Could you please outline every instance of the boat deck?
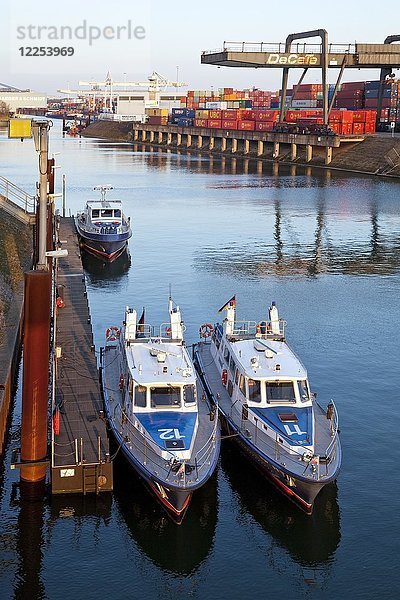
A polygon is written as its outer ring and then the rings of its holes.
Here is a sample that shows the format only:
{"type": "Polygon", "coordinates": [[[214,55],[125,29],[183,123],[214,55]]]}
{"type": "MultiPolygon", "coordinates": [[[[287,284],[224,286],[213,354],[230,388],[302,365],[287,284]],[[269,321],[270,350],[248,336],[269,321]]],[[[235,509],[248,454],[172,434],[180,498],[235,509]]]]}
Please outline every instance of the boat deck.
{"type": "MultiPolygon", "coordinates": [[[[221,412],[232,420],[237,430],[257,447],[262,452],[284,466],[288,467],[295,474],[312,478],[311,472],[306,463],[297,455],[290,454],[265,432],[263,423],[256,419],[255,423],[247,419],[243,419],[242,408],[234,404],[221,380],[221,377],[211,355],[211,343],[200,342],[196,348],[199,354],[204,375],[214,396],[214,401],[218,402],[221,412]]],[[[323,456],[332,439],[330,435],[329,424],[324,411],[318,404],[314,403],[315,425],[315,437],[316,441],[315,454],[323,456]]],[[[320,466],[320,477],[329,476],[331,468],[328,464],[320,466]]]]}
{"type": "Polygon", "coordinates": [[[55,434],[53,426],[52,445],[52,493],[82,493],[112,490],[112,467],[109,457],[109,448],[106,425],[102,414],[103,406],[90,318],[85,279],[73,217],[60,219],[59,239],[68,251],[69,256],[59,259],[56,280],[58,292],[64,303],[64,308],[56,308],[55,331],[55,345],[61,355],[56,360],[55,395],[55,404],[59,407],[60,415],[59,435],[55,434]]]}

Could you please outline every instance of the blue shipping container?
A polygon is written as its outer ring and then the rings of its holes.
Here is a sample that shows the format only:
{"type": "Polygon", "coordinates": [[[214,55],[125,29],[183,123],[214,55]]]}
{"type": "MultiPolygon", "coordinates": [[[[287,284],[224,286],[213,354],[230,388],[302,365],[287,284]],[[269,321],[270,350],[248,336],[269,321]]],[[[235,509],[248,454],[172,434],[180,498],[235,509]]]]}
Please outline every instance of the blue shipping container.
{"type": "Polygon", "coordinates": [[[195,117],[195,113],[194,109],[182,108],[173,108],[172,111],[172,115],[178,117],[194,118],[195,117]]]}
{"type": "Polygon", "coordinates": [[[193,119],[188,118],[184,117],[181,117],[177,118],[177,125],[180,126],[185,127],[192,126],[193,124],[193,119]]]}
{"type": "MultiPolygon", "coordinates": [[[[378,98],[379,90],[380,89],[368,89],[367,91],[366,89],[365,96],[367,98],[378,98]]],[[[383,94],[383,98],[390,98],[391,96],[391,90],[389,89],[384,89],[383,94]]]]}

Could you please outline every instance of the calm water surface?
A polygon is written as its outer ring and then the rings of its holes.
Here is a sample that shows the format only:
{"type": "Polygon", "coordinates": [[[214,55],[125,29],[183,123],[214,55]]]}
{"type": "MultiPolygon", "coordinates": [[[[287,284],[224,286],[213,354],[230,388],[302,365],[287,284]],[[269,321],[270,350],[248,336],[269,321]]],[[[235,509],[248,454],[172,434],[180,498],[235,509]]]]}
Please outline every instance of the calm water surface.
{"type": "MultiPolygon", "coordinates": [[[[199,324],[216,319],[216,310],[236,292],[239,319],[265,319],[270,302],[274,299],[287,323],[288,340],[308,367],[312,387],[323,404],[333,398],[338,406],[344,459],[338,483],[323,489],[311,517],[302,514],[265,483],[229,441],[224,441],[217,475],[196,495],[181,528],[171,523],[121,459],[115,462],[115,494],[96,498],[50,498],[30,504],[20,499],[17,472],[9,470],[11,447],[18,444],[20,417],[20,389],[16,394],[11,432],[5,459],[0,466],[0,598],[37,599],[124,598],[266,598],[281,595],[309,599],[399,598],[400,572],[398,563],[399,513],[399,382],[400,183],[369,178],[344,177],[338,173],[280,167],[278,172],[270,165],[246,161],[144,151],[126,144],[60,137],[60,123],[52,129],[51,150],[59,153],[58,188],[64,172],[68,179],[68,208],[73,212],[82,208],[95,184],[111,183],[133,221],[134,234],[130,242],[130,257],[110,267],[89,259],[85,263],[96,346],[103,345],[106,326],[122,322],[125,304],[147,309],[146,320],[156,323],[166,320],[169,285],[186,321],[188,345],[196,341],[199,324]]],[[[0,138],[0,173],[31,192],[36,180],[37,158],[31,141],[8,141],[3,134],[0,138]]]]}

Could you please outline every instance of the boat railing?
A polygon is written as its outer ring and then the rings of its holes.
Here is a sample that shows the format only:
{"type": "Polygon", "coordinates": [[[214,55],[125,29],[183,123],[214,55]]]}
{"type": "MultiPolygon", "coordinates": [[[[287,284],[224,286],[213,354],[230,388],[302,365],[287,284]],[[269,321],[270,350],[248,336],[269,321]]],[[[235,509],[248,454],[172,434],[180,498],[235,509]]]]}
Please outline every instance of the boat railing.
{"type": "Polygon", "coordinates": [[[277,461],[281,462],[284,456],[285,465],[289,470],[293,468],[294,472],[298,472],[300,459],[304,465],[303,476],[308,470],[313,479],[319,480],[321,478],[328,475],[328,468],[336,453],[338,441],[338,417],[336,409],[333,403],[333,412],[331,420],[331,433],[332,439],[324,454],[315,454],[305,448],[303,452],[284,446],[282,439],[276,431],[273,436],[269,436],[263,429],[263,422],[256,417],[254,424],[248,417],[248,410],[244,412],[242,403],[234,403],[231,408],[230,416],[234,423],[236,423],[240,430],[242,435],[249,439],[259,450],[268,456],[272,456],[277,461]]]}
{"type": "Polygon", "coordinates": [[[286,321],[280,318],[279,323],[279,334],[277,331],[273,331],[273,326],[271,322],[266,320],[260,321],[235,321],[233,325],[233,333],[229,336],[242,339],[255,337],[263,339],[283,339],[285,336],[285,329],[286,321]]]}
{"type": "Polygon", "coordinates": [[[214,421],[214,425],[211,434],[207,440],[201,448],[197,452],[195,456],[195,464],[197,470],[198,464],[203,465],[209,465],[212,457],[213,451],[217,442],[217,436],[219,428],[218,419],[218,413],[216,410],[214,421]]]}
{"type": "Polygon", "coordinates": [[[118,226],[111,223],[103,223],[98,226],[94,225],[89,221],[82,219],[82,215],[85,213],[78,213],[77,217],[80,222],[80,226],[88,233],[104,234],[119,234],[126,233],[130,227],[130,223],[124,221],[118,226]]]}
{"type": "Polygon", "coordinates": [[[176,482],[185,489],[187,473],[196,470],[196,479],[209,466],[213,448],[215,447],[217,431],[217,423],[214,424],[213,430],[208,440],[191,460],[179,460],[176,455],[163,448],[162,451],[166,453],[167,458],[162,457],[155,451],[156,443],[146,432],[140,431],[137,426],[126,413],[120,405],[117,405],[114,411],[114,419],[119,422],[120,430],[124,436],[127,436],[130,447],[134,447],[142,456],[143,464],[147,466],[150,464],[153,472],[156,476],[164,477],[168,481],[172,473],[176,478],[176,482]]]}
{"type": "MultiPolygon", "coordinates": [[[[164,341],[171,341],[172,337],[172,330],[170,321],[153,326],[153,325],[146,323],[126,324],[126,337],[129,342],[144,342],[145,340],[156,339],[160,339],[164,341]],[[131,335],[135,332],[135,336],[131,335]]],[[[183,334],[186,330],[185,325],[181,324],[183,334]]]]}
{"type": "Polygon", "coordinates": [[[22,209],[25,213],[30,214],[34,213],[36,209],[36,196],[29,194],[7,179],[1,176],[0,177],[0,195],[4,196],[8,201],[22,209]]]}

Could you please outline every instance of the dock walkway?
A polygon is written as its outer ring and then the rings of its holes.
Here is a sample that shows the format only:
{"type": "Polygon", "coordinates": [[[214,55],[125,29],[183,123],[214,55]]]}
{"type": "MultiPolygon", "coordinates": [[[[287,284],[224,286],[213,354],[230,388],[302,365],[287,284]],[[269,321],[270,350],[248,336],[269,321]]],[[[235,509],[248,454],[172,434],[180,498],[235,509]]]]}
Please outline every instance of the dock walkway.
{"type": "Polygon", "coordinates": [[[103,405],[95,353],[85,279],[77,236],[75,230],[73,218],[60,218],[59,239],[68,251],[69,256],[59,259],[56,280],[57,291],[65,306],[56,308],[55,327],[55,405],[53,409],[52,450],[52,493],[82,493],[108,491],[112,489],[113,482],[106,425],[102,411],[103,405]]]}

